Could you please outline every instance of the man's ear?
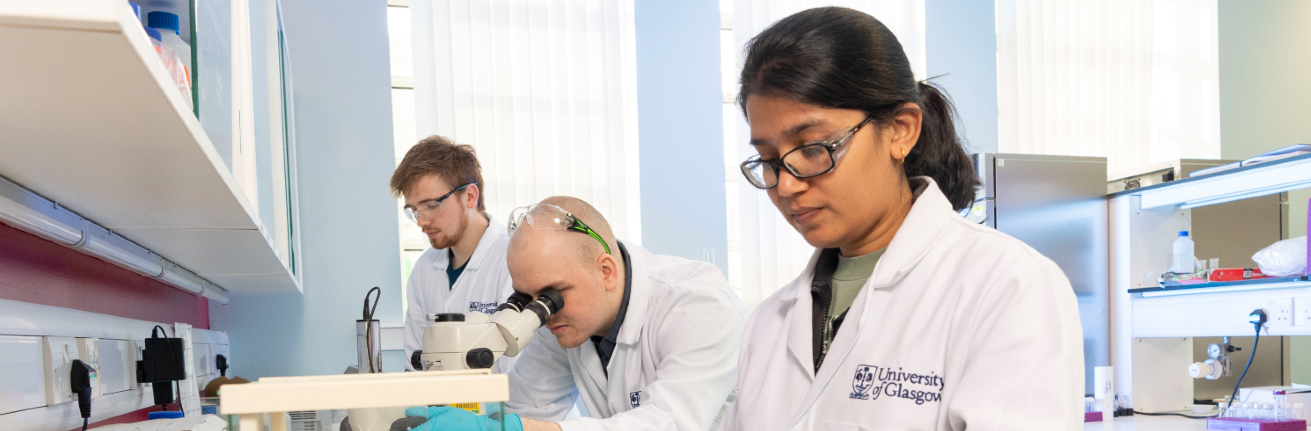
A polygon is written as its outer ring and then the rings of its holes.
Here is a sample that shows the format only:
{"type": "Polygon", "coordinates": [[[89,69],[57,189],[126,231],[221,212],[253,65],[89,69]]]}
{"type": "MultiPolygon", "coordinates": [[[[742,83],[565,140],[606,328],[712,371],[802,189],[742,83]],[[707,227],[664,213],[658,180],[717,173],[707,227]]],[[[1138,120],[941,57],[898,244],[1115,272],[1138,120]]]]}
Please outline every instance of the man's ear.
{"type": "Polygon", "coordinates": [[[604,286],[607,291],[617,288],[622,283],[615,258],[609,254],[601,254],[597,259],[597,265],[603,280],[604,286]]]}
{"type": "Polygon", "coordinates": [[[476,183],[468,185],[465,190],[465,208],[469,209],[473,209],[477,208],[477,203],[480,197],[481,191],[477,184],[476,183]]]}

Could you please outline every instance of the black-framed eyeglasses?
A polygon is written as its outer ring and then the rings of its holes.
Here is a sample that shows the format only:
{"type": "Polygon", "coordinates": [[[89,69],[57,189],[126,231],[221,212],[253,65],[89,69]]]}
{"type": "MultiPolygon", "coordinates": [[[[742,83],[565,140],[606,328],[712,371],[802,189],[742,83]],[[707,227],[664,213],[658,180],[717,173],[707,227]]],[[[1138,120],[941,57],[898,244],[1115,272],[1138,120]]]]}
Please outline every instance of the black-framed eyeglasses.
{"type": "Polygon", "coordinates": [[[408,219],[418,224],[418,219],[432,220],[442,208],[442,202],[455,193],[466,188],[475,183],[471,182],[454,189],[440,197],[417,202],[417,206],[405,206],[404,211],[408,219]]]}
{"type": "Polygon", "coordinates": [[[753,156],[740,164],[742,173],[752,185],[760,189],[769,189],[777,186],[780,167],[786,170],[797,179],[816,177],[831,172],[838,162],[845,154],[847,148],[845,145],[858,130],[873,120],[874,116],[867,116],[864,120],[855,126],[839,132],[830,139],[809,142],[790,151],[777,159],[763,159],[758,155],[753,156]]]}

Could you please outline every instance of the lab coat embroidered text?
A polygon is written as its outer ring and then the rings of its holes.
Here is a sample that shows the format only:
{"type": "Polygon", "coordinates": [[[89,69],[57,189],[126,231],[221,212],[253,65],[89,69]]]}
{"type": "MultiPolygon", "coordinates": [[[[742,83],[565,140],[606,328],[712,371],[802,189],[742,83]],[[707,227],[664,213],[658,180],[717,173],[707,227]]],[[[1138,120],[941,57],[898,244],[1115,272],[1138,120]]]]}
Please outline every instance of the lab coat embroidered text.
{"type": "Polygon", "coordinates": [[[944,378],[933,373],[927,375],[905,372],[900,367],[895,370],[887,367],[881,367],[861,364],[856,367],[852,385],[853,391],[850,395],[850,399],[869,400],[876,400],[882,395],[910,400],[914,401],[916,405],[921,405],[927,402],[941,402],[941,390],[945,385],[944,378]],[[920,390],[925,386],[930,390],[920,390]]]}

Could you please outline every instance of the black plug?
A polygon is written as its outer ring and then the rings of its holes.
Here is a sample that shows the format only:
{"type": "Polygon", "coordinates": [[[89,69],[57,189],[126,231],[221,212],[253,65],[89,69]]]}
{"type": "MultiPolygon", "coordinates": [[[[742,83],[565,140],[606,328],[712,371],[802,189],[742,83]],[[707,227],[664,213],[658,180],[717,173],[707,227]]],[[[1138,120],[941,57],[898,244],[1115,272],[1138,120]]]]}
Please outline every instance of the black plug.
{"type": "Polygon", "coordinates": [[[229,367],[227,363],[227,358],[221,354],[217,354],[216,357],[216,368],[219,369],[221,377],[226,377],[226,371],[229,367]]]}
{"type": "Polygon", "coordinates": [[[96,370],[80,360],[75,359],[71,361],[70,387],[73,393],[77,394],[80,413],[82,418],[89,419],[91,415],[91,400],[92,394],[91,379],[91,375],[95,374],[96,370]]]}
{"type": "Polygon", "coordinates": [[[1264,324],[1268,322],[1268,315],[1264,309],[1257,309],[1249,314],[1249,322],[1255,325],[1256,330],[1259,331],[1264,324]]]}

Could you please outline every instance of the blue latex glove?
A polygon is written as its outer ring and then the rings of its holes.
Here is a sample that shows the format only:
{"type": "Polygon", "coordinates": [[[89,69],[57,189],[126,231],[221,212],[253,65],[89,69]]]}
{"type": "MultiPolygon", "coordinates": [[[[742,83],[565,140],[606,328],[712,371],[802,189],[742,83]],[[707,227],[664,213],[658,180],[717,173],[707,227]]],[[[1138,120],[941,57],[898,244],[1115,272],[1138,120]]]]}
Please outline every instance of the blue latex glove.
{"type": "MultiPolygon", "coordinates": [[[[486,416],[476,415],[464,409],[453,407],[411,407],[404,412],[407,417],[415,416],[428,418],[427,422],[413,429],[412,431],[501,431],[501,423],[486,416]]],[[[510,431],[523,431],[522,421],[517,414],[503,415],[504,429],[510,431]]]]}

